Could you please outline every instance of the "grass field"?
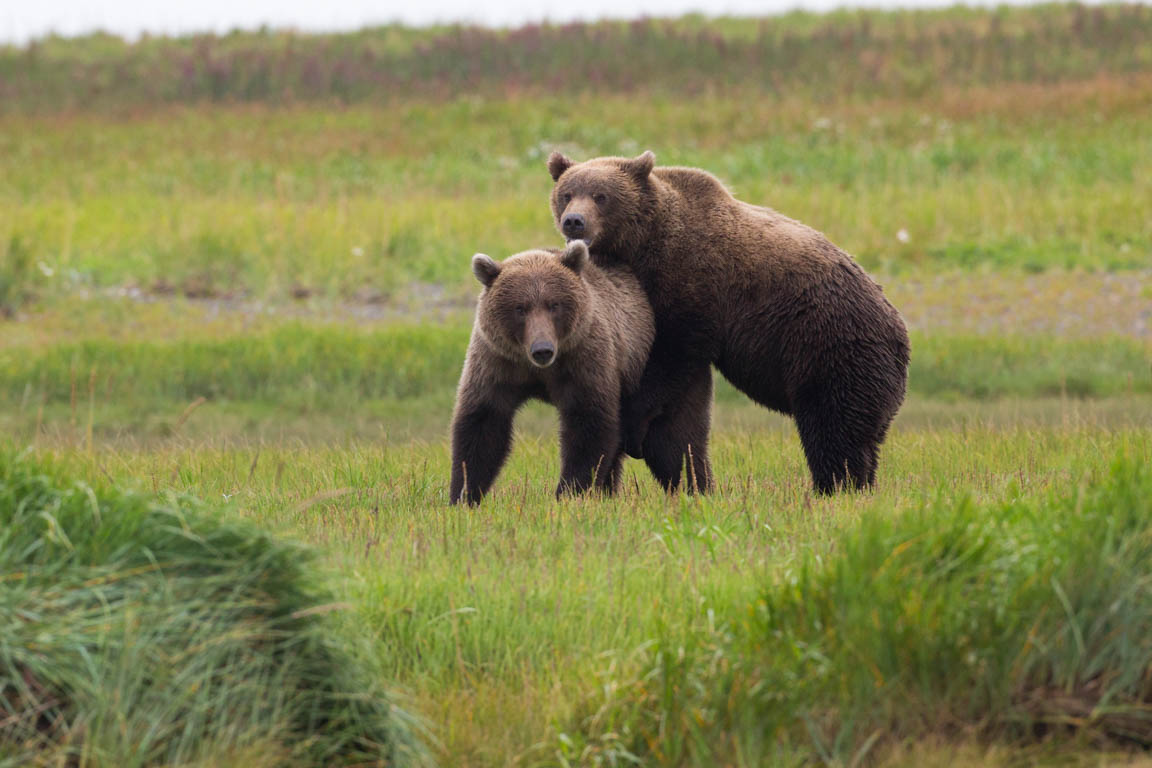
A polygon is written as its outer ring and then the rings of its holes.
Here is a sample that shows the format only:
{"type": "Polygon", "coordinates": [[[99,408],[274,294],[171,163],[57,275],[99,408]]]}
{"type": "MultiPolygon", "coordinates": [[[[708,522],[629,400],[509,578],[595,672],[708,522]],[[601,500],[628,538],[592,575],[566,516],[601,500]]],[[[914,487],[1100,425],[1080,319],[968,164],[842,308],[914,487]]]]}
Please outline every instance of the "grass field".
{"type": "MultiPolygon", "coordinates": [[[[858,653],[877,654],[894,683],[869,692],[872,699],[892,706],[891,721],[855,723],[858,702],[815,689],[797,695],[795,712],[763,714],[771,704],[737,688],[719,712],[720,687],[738,684],[728,663],[752,678],[786,672],[801,681],[815,674],[814,657],[780,660],[786,670],[758,666],[768,649],[756,635],[763,598],[811,568],[842,563],[843,548],[879,526],[915,520],[917,533],[889,532],[889,549],[940,527],[987,526],[982,539],[1028,560],[1001,586],[1045,592],[1028,569],[1054,546],[1083,547],[1084,570],[1072,568],[1067,578],[1086,579],[1096,573],[1093,526],[1106,523],[1115,507],[1105,479],[1117,459],[1142,468],[1142,487],[1127,491],[1135,522],[1133,545],[1148,546],[1151,438],[1147,401],[1116,414],[1105,404],[1052,403],[1028,414],[969,406],[958,412],[921,415],[923,422],[896,430],[886,451],[881,487],[875,494],[826,500],[811,497],[799,447],[787,423],[728,413],[717,442],[718,492],[708,499],[666,498],[634,463],[619,499],[553,502],[549,488],[558,469],[552,435],[528,429],[494,496],[475,512],[447,508],[443,470],[448,458],[444,441],[268,444],[240,448],[221,442],[176,440],[162,447],[92,451],[61,449],[62,457],[92,478],[198,492],[236,514],[313,542],[329,553],[338,594],[357,608],[348,621],[376,641],[382,668],[433,725],[445,762],[458,765],[551,764],[562,754],[574,765],[639,753],[652,763],[791,763],[821,754],[849,762],[875,731],[884,736],[878,754],[931,739],[999,737],[1017,745],[1029,742],[1020,691],[1007,691],[986,714],[961,688],[900,677],[903,663],[925,665],[946,678],[958,650],[969,647],[999,666],[974,673],[973,693],[993,683],[1018,652],[1029,624],[1048,616],[1033,642],[1056,644],[1067,630],[1053,592],[1031,596],[1028,611],[1017,615],[996,596],[966,595],[962,582],[946,593],[960,615],[945,618],[928,578],[941,565],[933,552],[921,553],[883,586],[896,611],[908,590],[922,589],[934,607],[885,627],[935,636],[931,647],[907,647],[897,633],[858,653]],[[964,607],[1010,613],[1016,635],[963,639],[980,628],[980,615],[963,614],[964,607]],[[1038,528],[1018,551],[998,539],[1018,514],[1038,528]],[[1076,499],[1095,493],[1099,516],[1089,521],[1077,515],[1076,499]],[[806,733],[802,714],[821,718],[821,740],[806,733]],[[674,691],[653,690],[654,681],[675,673],[674,691]],[[909,713],[918,696],[940,712],[909,713]],[[1053,499],[1072,499],[1069,511],[1055,518],[1053,499]]],[[[1096,605],[1086,597],[1078,609],[1094,656],[1067,661],[1059,681],[1012,676],[1010,684],[1076,688],[1103,670],[1111,682],[1117,662],[1098,649],[1110,631],[1091,624],[1096,605]]],[[[1066,733],[1044,747],[1004,751],[1005,764],[1086,749],[1102,738],[1117,751],[1128,742],[1082,712],[1084,734],[1066,733]]],[[[1131,567],[1144,575],[1111,588],[1147,603],[1147,563],[1136,557],[1131,567]]],[[[1149,613],[1136,611],[1126,636],[1147,654],[1149,613]]],[[[1140,714],[1142,656],[1123,672],[1137,675],[1135,704],[1114,700],[1140,714]]],[[[845,564],[866,585],[875,566],[845,564]]],[[[829,616],[830,626],[853,628],[855,619],[829,616]]],[[[856,659],[849,653],[835,673],[848,675],[856,659]]],[[[949,746],[932,757],[948,765],[949,746]]],[[[988,757],[977,749],[974,765],[988,757]]]]}
{"type": "MultiPolygon", "coordinates": [[[[95,486],[196,494],[225,519],[305,542],[318,553],[340,636],[361,639],[381,682],[428,724],[427,746],[443,765],[1145,765],[1152,738],[1152,589],[1147,561],[1152,525],[1152,62],[1146,6],[787,15],[753,22],[696,18],[502,31],[386,28],[337,37],[259,33],[129,44],[98,36],[0,50],[0,426],[6,441],[95,486]],[[635,461],[619,498],[552,500],[558,468],[554,413],[534,404],[519,416],[517,445],[492,497],[474,511],[447,507],[447,428],[477,289],[468,267],[474,251],[500,256],[560,241],[551,224],[544,159],[553,147],[578,157],[655,150],[660,162],[699,165],[717,173],[745,200],[774,207],[826,232],[878,277],[913,331],[909,397],[882,455],[879,488],[866,495],[814,498],[792,422],[757,408],[718,378],[714,457],[719,489],[708,498],[665,497],[635,461]]],[[[138,764],[109,752],[82,765],[138,764]]]]}

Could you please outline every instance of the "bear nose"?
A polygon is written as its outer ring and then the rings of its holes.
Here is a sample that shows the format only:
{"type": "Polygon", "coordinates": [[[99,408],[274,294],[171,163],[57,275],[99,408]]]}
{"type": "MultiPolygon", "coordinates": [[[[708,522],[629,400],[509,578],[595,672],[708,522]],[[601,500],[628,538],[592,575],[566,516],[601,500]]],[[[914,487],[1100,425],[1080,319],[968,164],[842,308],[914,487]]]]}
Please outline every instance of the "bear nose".
{"type": "Polygon", "coordinates": [[[578,213],[571,213],[564,215],[562,221],[562,229],[565,235],[577,235],[582,234],[585,228],[585,220],[583,215],[578,213]]]}
{"type": "Polygon", "coordinates": [[[536,341],[531,344],[530,350],[530,354],[535,364],[541,367],[546,367],[552,363],[555,356],[555,347],[551,342],[545,341],[536,341]]]}

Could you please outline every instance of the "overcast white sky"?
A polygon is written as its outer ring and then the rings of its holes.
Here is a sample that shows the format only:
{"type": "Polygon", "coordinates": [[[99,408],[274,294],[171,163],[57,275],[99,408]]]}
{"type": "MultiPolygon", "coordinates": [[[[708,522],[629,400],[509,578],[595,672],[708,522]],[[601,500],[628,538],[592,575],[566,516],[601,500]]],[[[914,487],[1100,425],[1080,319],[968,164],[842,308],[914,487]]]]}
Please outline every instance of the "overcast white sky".
{"type": "MultiPolygon", "coordinates": [[[[473,22],[496,26],[516,25],[539,20],[561,21],[648,15],[675,15],[697,10],[709,14],[765,15],[794,9],[823,10],[846,6],[893,7],[927,7],[953,4],[954,0],[411,0],[405,3],[394,0],[149,0],[0,0],[0,41],[21,42],[53,32],[72,36],[99,28],[132,38],[144,31],[169,34],[257,27],[262,24],[308,30],[338,30],[396,21],[417,25],[449,21],[473,22]]],[[[994,4],[977,0],[968,0],[968,4],[994,4]]]]}

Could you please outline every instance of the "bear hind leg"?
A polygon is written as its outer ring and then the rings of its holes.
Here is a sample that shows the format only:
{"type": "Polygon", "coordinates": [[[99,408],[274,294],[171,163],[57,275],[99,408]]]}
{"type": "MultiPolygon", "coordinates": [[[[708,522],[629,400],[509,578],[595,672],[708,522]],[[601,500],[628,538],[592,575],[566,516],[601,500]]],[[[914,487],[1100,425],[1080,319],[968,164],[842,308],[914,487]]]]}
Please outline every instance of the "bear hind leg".
{"type": "Polygon", "coordinates": [[[851,420],[845,420],[832,410],[815,407],[796,413],[796,422],[802,445],[812,477],[814,489],[818,494],[827,495],[846,490],[853,491],[871,488],[875,484],[879,445],[871,430],[852,427],[851,420]]]}

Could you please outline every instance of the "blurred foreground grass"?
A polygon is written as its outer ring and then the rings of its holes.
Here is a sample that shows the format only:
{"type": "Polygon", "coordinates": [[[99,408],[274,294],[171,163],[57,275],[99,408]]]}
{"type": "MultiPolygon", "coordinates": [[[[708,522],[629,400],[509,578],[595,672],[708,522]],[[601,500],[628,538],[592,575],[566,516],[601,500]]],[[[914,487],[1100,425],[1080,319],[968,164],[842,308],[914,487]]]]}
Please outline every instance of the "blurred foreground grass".
{"type": "Polygon", "coordinates": [[[0,759],[0,765],[143,766],[151,765],[294,766],[329,764],[409,766],[426,765],[411,717],[395,705],[362,639],[340,634],[327,614],[338,608],[315,572],[315,559],[308,550],[218,514],[190,497],[169,494],[159,498],[112,488],[103,478],[84,483],[64,477],[58,468],[0,445],[0,759]]]}

